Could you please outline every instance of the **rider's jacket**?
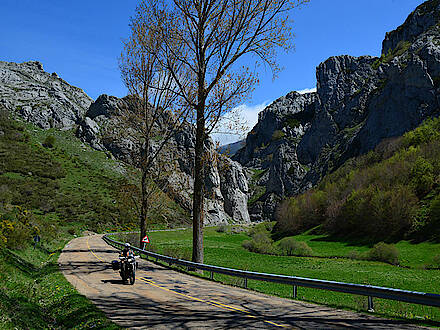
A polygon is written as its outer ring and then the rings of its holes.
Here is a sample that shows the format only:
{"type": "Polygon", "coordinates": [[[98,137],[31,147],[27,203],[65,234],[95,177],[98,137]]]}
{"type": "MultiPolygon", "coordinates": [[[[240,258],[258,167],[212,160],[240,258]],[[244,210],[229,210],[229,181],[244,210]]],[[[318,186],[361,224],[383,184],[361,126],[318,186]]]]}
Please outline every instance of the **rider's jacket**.
{"type": "Polygon", "coordinates": [[[124,249],[123,251],[122,249],[121,256],[126,257],[133,257],[134,255],[133,251],[130,249],[124,249]]]}

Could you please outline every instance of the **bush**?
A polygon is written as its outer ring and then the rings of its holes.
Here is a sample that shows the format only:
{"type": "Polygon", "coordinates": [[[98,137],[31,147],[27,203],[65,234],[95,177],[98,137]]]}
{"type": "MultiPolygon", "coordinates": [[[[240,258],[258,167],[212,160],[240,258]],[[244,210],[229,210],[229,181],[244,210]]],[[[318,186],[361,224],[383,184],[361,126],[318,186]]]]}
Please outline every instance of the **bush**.
{"type": "Polygon", "coordinates": [[[427,143],[440,137],[440,118],[433,119],[428,119],[420,126],[414,130],[406,133],[403,139],[403,145],[407,147],[412,146],[417,146],[424,143],[427,143]]]}
{"type": "Polygon", "coordinates": [[[436,198],[432,200],[429,208],[430,226],[431,234],[437,235],[437,238],[440,238],[440,196],[439,194],[436,198]]]}
{"type": "Polygon", "coordinates": [[[274,226],[275,222],[264,222],[257,224],[250,228],[248,232],[249,237],[253,237],[258,233],[264,232],[265,233],[268,235],[272,230],[274,226]]]}
{"type": "Polygon", "coordinates": [[[366,258],[369,260],[386,262],[387,263],[394,265],[398,265],[399,263],[399,252],[395,246],[391,244],[387,244],[383,242],[378,242],[380,243],[375,244],[371,250],[366,254],[366,258]]]}
{"type": "Polygon", "coordinates": [[[412,169],[411,174],[412,178],[412,183],[414,186],[416,191],[419,196],[423,196],[431,190],[433,186],[434,182],[434,168],[432,164],[427,160],[422,157],[418,157],[412,169]]]}
{"type": "Polygon", "coordinates": [[[283,132],[279,130],[275,130],[273,133],[272,137],[272,141],[276,141],[283,138],[285,136],[285,132],[284,134],[283,132]]]}
{"type": "Polygon", "coordinates": [[[227,232],[227,228],[226,224],[219,224],[216,229],[216,231],[220,233],[224,233],[227,232]]]}
{"type": "Polygon", "coordinates": [[[313,255],[313,253],[312,249],[308,246],[306,242],[300,241],[296,241],[295,239],[291,238],[285,238],[280,241],[278,248],[279,246],[279,251],[281,255],[292,256],[309,256],[313,255]]]}
{"type": "Polygon", "coordinates": [[[266,231],[262,231],[255,233],[251,241],[248,240],[244,241],[243,240],[242,247],[252,252],[264,254],[276,254],[276,250],[273,245],[273,241],[269,236],[268,232],[266,231]]]}
{"type": "Polygon", "coordinates": [[[433,259],[432,264],[433,268],[440,268],[440,254],[438,255],[436,255],[433,259]]]}
{"type": "Polygon", "coordinates": [[[277,228],[279,229],[287,235],[294,235],[324,222],[325,218],[327,198],[327,194],[321,190],[317,190],[315,191],[309,191],[299,196],[285,200],[279,206],[276,213],[276,218],[278,222],[277,228]]]}
{"type": "Polygon", "coordinates": [[[43,146],[47,148],[53,148],[55,144],[55,137],[51,135],[47,135],[43,143],[43,146]]]}
{"type": "Polygon", "coordinates": [[[347,258],[354,260],[357,260],[362,259],[362,255],[357,251],[355,250],[353,250],[348,253],[347,258]]]}
{"type": "Polygon", "coordinates": [[[440,255],[435,255],[431,262],[424,265],[425,269],[440,269],[440,255]]]}

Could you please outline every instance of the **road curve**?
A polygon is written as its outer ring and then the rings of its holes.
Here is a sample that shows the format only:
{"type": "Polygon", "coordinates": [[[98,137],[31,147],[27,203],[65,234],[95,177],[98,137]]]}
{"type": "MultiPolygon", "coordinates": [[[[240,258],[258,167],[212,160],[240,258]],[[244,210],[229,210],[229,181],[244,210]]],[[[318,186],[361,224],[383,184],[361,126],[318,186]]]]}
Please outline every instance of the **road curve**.
{"type": "Polygon", "coordinates": [[[102,234],[76,238],[67,244],[60,255],[58,261],[63,274],[76,289],[91,300],[113,321],[123,327],[132,328],[156,328],[160,329],[187,328],[208,328],[212,329],[235,328],[262,328],[327,329],[337,328],[412,329],[417,327],[399,322],[297,301],[275,297],[221,284],[180,273],[144,260],[139,260],[139,268],[136,275],[136,283],[132,286],[123,284],[117,271],[111,270],[110,261],[117,259],[117,250],[102,241],[102,234]]]}

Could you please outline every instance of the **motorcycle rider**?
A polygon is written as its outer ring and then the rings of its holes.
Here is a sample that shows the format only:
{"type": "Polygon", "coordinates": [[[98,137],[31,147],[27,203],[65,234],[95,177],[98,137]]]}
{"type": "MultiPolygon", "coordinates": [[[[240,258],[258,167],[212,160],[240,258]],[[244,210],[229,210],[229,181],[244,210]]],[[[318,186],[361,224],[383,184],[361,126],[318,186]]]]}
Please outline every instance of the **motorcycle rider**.
{"type": "Polygon", "coordinates": [[[120,256],[127,257],[125,258],[130,257],[134,257],[134,253],[132,249],[131,250],[131,246],[130,243],[125,243],[124,248],[121,253],[120,256]]]}
{"type": "MultiPolygon", "coordinates": [[[[125,243],[124,248],[121,252],[119,256],[124,258],[120,260],[120,271],[121,275],[126,272],[127,262],[128,262],[128,258],[134,258],[134,253],[131,247],[130,243],[125,243]]],[[[136,264],[135,268],[137,266],[137,262],[136,264]]]]}

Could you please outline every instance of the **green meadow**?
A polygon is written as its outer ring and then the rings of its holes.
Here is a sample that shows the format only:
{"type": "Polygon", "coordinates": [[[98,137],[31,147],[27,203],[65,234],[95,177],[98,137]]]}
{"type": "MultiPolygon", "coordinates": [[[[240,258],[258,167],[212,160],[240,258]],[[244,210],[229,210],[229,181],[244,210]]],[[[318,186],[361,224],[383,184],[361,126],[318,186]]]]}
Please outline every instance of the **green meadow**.
{"type": "MultiPolygon", "coordinates": [[[[412,244],[407,241],[401,241],[395,245],[399,251],[400,266],[396,266],[382,262],[350,259],[346,256],[352,251],[364,252],[369,250],[370,246],[332,240],[327,236],[306,234],[295,236],[296,240],[305,242],[313,249],[313,257],[282,256],[253,253],[242,247],[242,241],[250,239],[245,231],[233,234],[230,226],[226,232],[217,232],[216,228],[205,228],[204,240],[205,263],[225,267],[267,273],[279,274],[387,287],[432,293],[440,293],[440,269],[426,269],[426,265],[430,263],[440,250],[440,244],[428,243],[412,244]]],[[[440,308],[418,305],[382,299],[374,298],[375,315],[386,317],[401,318],[426,324],[438,325],[440,321],[440,308]]],[[[191,259],[192,233],[191,229],[177,231],[149,232],[151,243],[149,247],[150,250],[180,258],[191,259]]],[[[334,307],[364,312],[367,310],[367,297],[307,288],[299,287],[297,299],[334,307]]],[[[248,289],[287,298],[292,298],[292,286],[258,281],[248,280],[248,289]]],[[[215,280],[231,285],[244,286],[243,279],[218,274],[214,274],[215,280]]],[[[136,241],[133,237],[123,235],[121,239],[136,241]]],[[[203,277],[210,277],[206,272],[203,277]]]]}

